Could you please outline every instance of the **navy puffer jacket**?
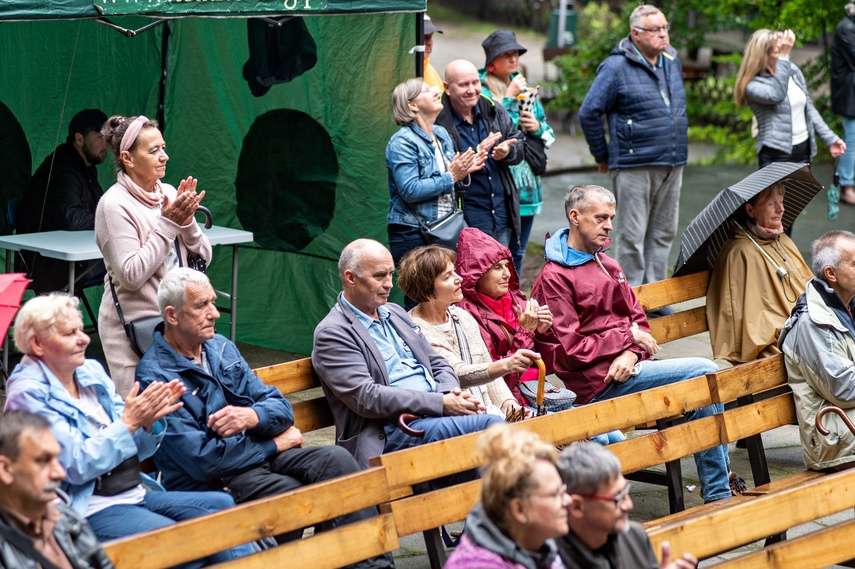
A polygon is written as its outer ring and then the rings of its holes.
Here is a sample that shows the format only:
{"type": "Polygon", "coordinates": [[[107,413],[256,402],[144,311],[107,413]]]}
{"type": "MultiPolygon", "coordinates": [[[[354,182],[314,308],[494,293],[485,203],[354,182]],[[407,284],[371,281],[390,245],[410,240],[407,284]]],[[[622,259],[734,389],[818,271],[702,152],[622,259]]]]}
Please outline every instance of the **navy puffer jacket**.
{"type": "Polygon", "coordinates": [[[682,66],[673,49],[668,47],[661,58],[666,80],[666,90],[661,91],[659,82],[649,63],[635,51],[629,38],[624,38],[614,49],[598,69],[596,78],[579,111],[579,120],[592,154],[598,163],[607,162],[609,170],[648,166],[677,166],[686,164],[688,149],[688,121],[686,113],[686,96],[682,78],[682,66]],[[608,119],[609,139],[607,143],[602,118],[604,114],[608,119]]]}

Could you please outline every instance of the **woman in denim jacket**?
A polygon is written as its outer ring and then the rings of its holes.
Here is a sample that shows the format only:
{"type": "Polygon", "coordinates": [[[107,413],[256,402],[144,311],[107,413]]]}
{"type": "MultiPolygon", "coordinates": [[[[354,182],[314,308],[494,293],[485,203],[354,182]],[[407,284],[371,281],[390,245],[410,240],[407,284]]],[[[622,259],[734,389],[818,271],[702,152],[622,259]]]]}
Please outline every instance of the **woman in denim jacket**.
{"type": "Polygon", "coordinates": [[[439,91],[430,87],[420,78],[412,78],[398,85],[392,94],[393,118],[401,128],[392,137],[386,148],[386,163],[389,175],[390,209],[387,220],[390,251],[396,264],[408,251],[427,244],[419,230],[419,221],[426,222],[434,221],[457,207],[454,194],[455,183],[465,184],[469,173],[482,168],[487,152],[478,154],[472,149],[456,154],[451,140],[444,127],[433,124],[442,107],[439,91]]]}

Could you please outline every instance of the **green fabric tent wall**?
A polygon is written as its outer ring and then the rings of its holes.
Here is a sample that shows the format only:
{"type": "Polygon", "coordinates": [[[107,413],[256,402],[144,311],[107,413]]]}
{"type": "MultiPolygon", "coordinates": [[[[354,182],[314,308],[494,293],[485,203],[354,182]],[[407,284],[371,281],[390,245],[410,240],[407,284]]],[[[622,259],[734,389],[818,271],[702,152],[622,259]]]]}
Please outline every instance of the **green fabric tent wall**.
{"type": "MultiPolygon", "coordinates": [[[[207,193],[203,203],[212,210],[216,224],[238,228],[286,217],[289,221],[250,247],[241,247],[238,314],[238,340],[301,353],[310,353],[313,328],[332,306],[339,286],[335,262],[343,246],[356,237],[371,237],[386,242],[385,217],[389,202],[383,149],[394,129],[388,98],[395,84],[412,75],[413,16],[403,13],[304,18],[318,46],[318,64],[293,82],[274,86],[261,98],[252,97],[240,71],[248,56],[245,19],[190,19],[170,20],[165,59],[163,55],[163,25],[130,39],[91,21],[3,23],[0,27],[0,48],[5,55],[0,81],[0,98],[24,129],[36,167],[63,137],[70,117],[80,108],[99,107],[108,113],[156,115],[162,69],[166,69],[164,101],[165,137],[170,158],[165,181],[175,185],[186,175],[196,176],[207,193]],[[242,152],[250,129],[259,129],[252,152],[242,152]],[[282,178],[292,181],[291,187],[275,187],[282,178]],[[253,180],[262,180],[254,195],[253,180]],[[276,144],[262,145],[272,135],[276,144]],[[255,178],[243,171],[255,169],[255,178]]],[[[231,257],[227,248],[217,248],[209,272],[216,287],[228,290],[231,257]]],[[[111,166],[101,166],[101,181],[105,189],[115,180],[111,166]]],[[[142,18],[122,18],[122,26],[147,23],[142,18]]],[[[0,198],[9,199],[9,189],[0,184],[0,198]]],[[[229,316],[224,316],[220,328],[225,331],[229,316]]]]}

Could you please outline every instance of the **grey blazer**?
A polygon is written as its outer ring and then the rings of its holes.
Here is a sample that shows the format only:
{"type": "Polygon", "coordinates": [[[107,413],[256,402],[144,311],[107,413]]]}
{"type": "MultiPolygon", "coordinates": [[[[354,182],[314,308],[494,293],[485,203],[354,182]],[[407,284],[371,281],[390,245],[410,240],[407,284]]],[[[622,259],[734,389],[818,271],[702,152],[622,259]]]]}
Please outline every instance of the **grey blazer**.
{"type": "Polygon", "coordinates": [[[765,146],[788,153],[792,151],[792,113],[787,95],[789,79],[792,75],[795,82],[806,94],[806,122],[808,126],[811,158],[817,154],[817,146],[815,140],[815,133],[828,147],[840,139],[826,124],[813,104],[803,75],[799,68],[787,60],[778,59],[774,77],[765,71],[758,75],[747,84],[745,96],[757,120],[759,128],[756,149],[757,154],[765,146]]]}
{"type": "Polygon", "coordinates": [[[385,444],[384,425],[403,412],[429,416],[441,416],[443,394],[460,385],[456,375],[445,359],[435,352],[404,310],[395,304],[386,304],[391,313],[390,323],[404,340],[419,363],[431,372],[438,385],[436,394],[391,387],[382,355],[367,330],[351,310],[341,303],[341,292],[338,301],[321,323],[315,328],[312,362],[332,411],[336,426],[336,443],[350,452],[362,468],[366,468],[370,457],[382,454],[385,444]]]}

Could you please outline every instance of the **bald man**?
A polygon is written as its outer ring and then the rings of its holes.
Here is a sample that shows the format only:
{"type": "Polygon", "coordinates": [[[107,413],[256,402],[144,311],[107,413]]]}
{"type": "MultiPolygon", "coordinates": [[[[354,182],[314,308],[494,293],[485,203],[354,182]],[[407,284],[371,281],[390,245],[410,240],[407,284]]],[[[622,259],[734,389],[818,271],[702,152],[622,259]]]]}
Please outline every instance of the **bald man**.
{"type": "MultiPolygon", "coordinates": [[[[435,352],[404,310],[395,304],[386,304],[392,288],[393,260],[388,250],[380,242],[360,238],[348,245],[341,254],[338,266],[343,289],[330,312],[315,330],[312,360],[335,419],[337,444],[351,452],[361,467],[367,467],[369,458],[380,454],[482,430],[503,419],[494,415],[485,414],[483,405],[467,392],[461,392],[457,376],[445,359],[435,352]],[[410,423],[411,428],[425,430],[424,435],[416,437],[403,432],[398,426],[397,419],[402,412],[421,416],[410,423]]],[[[474,471],[447,481],[451,483],[474,478],[474,471]]]]}
{"type": "Polygon", "coordinates": [[[490,99],[481,95],[481,83],[477,68],[471,62],[464,60],[454,60],[445,68],[445,92],[442,97],[443,108],[435,123],[444,127],[449,133],[457,151],[463,152],[470,147],[489,154],[484,168],[471,174],[471,178],[458,183],[456,189],[465,192],[463,203],[464,218],[469,226],[477,228],[506,246],[519,241],[520,227],[519,193],[510,170],[511,165],[519,164],[524,158],[522,133],[515,127],[511,118],[501,104],[496,104],[490,99]]]}

